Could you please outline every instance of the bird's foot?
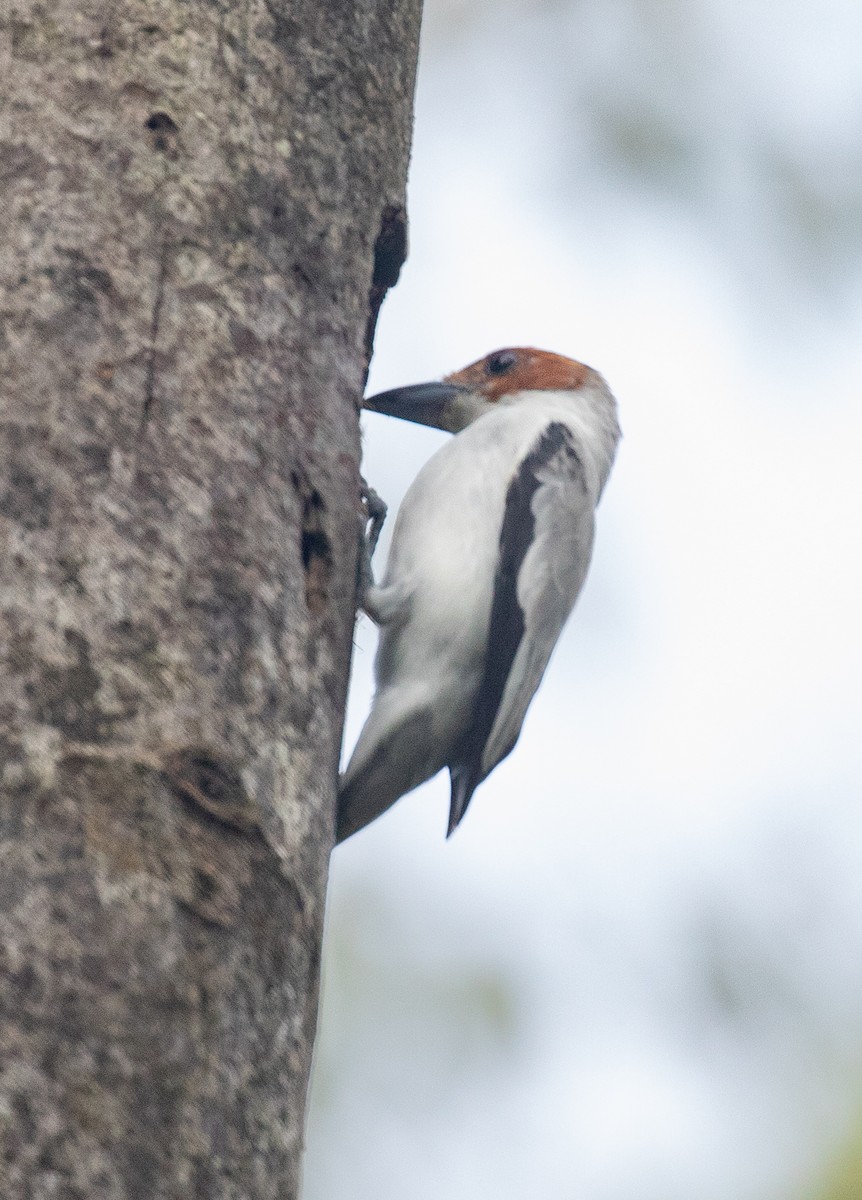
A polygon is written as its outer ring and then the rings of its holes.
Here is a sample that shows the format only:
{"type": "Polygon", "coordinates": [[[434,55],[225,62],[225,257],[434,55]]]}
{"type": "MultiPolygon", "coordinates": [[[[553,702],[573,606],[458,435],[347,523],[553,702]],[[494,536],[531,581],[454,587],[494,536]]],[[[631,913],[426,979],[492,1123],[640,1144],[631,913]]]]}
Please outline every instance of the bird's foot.
{"type": "Polygon", "coordinates": [[[360,542],[357,572],[357,584],[360,607],[364,607],[364,599],[375,587],[372,564],[372,559],[387,513],[387,505],[377,493],[361,478],[360,494],[362,503],[360,523],[360,542]]]}
{"type": "Polygon", "coordinates": [[[365,480],[361,478],[360,496],[363,503],[365,517],[368,527],[363,536],[367,543],[369,560],[373,555],[386,518],[388,509],[386,504],[375,490],[369,486],[365,480]]]}

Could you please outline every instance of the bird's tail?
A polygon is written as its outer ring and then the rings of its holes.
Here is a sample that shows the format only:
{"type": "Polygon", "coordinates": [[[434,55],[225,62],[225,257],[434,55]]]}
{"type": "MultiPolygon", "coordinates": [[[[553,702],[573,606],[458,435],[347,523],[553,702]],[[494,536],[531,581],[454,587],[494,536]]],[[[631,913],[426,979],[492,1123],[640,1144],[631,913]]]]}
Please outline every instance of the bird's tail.
{"type": "Polygon", "coordinates": [[[450,837],[462,819],[472,798],[474,792],[481,780],[476,764],[471,763],[455,766],[450,766],[451,790],[449,818],[446,837],[450,837]]]}
{"type": "Polygon", "coordinates": [[[432,759],[429,747],[431,716],[426,710],[414,712],[378,737],[372,725],[374,713],[363,731],[339,786],[335,841],[341,842],[381,815],[403,795],[433,776],[444,764],[432,759]]]}

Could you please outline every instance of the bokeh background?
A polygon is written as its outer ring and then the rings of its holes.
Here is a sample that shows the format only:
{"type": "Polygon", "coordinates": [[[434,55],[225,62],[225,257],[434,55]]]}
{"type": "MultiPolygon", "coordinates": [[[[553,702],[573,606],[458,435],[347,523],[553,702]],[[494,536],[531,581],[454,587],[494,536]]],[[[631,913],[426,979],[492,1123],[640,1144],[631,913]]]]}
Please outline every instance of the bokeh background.
{"type": "MultiPolygon", "coordinates": [[[[370,388],[436,378],[499,346],[530,344],[579,357],[604,372],[619,398],[625,438],[601,507],[592,572],[513,754],[482,787],[455,838],[444,842],[449,789],[442,775],[334,853],[304,1200],[838,1200],[862,1198],[862,380],[862,4],[845,0],[427,0],[410,191],[411,257],[381,316],[370,388]]],[[[394,508],[442,436],[371,415],[365,419],[365,475],[394,508]]],[[[351,748],[370,703],[375,633],[364,617],[357,627],[346,749],[351,748]]]]}

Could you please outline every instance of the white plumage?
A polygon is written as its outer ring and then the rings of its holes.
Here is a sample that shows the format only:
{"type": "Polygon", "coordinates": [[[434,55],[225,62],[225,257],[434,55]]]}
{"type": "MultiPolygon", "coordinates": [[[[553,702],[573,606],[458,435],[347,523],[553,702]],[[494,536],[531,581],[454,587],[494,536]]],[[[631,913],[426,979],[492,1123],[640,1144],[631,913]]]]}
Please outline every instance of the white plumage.
{"type": "Polygon", "coordinates": [[[546,352],[522,349],[496,352],[441,383],[398,389],[367,401],[367,406],[457,433],[422,469],[400,505],[383,582],[367,589],[362,605],[382,629],[375,666],[377,689],[371,711],[339,786],[338,841],[366,825],[405,793],[448,766],[452,779],[449,833],[462,818],[476,785],[510,752],[561,631],[585,579],[592,546],[594,510],[610,470],[619,434],[614,399],[600,375],[578,363],[546,352]]]}

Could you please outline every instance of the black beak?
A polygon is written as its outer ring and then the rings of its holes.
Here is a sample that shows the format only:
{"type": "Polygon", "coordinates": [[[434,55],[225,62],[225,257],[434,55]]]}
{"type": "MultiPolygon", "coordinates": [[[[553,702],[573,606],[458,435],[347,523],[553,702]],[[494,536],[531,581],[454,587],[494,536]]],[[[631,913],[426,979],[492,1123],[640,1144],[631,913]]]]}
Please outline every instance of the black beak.
{"type": "Polygon", "coordinates": [[[435,428],[446,428],[445,415],[447,406],[452,399],[467,390],[454,384],[443,382],[431,382],[392,389],[365,399],[363,407],[370,411],[384,414],[435,428]]]}

